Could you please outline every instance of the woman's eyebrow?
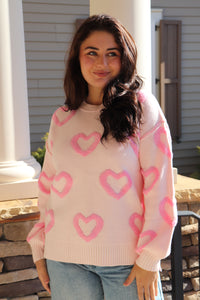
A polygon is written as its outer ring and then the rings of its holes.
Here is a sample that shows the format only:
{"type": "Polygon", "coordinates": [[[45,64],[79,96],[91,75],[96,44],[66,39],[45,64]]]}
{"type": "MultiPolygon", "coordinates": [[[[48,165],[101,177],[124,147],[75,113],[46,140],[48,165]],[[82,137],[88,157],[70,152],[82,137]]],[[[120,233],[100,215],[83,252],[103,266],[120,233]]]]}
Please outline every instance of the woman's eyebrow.
{"type": "MultiPolygon", "coordinates": [[[[90,49],[95,50],[99,50],[99,48],[91,46],[89,46],[85,48],[85,50],[90,49]]],[[[108,48],[107,51],[109,51],[116,50],[120,52],[120,49],[116,47],[112,47],[114,48],[108,48]]]]}
{"type": "Polygon", "coordinates": [[[120,51],[120,49],[116,47],[112,48],[108,48],[107,51],[110,51],[115,50],[120,51]]]}
{"type": "Polygon", "coordinates": [[[91,46],[89,46],[84,49],[86,50],[88,49],[99,50],[98,48],[91,46]]]}

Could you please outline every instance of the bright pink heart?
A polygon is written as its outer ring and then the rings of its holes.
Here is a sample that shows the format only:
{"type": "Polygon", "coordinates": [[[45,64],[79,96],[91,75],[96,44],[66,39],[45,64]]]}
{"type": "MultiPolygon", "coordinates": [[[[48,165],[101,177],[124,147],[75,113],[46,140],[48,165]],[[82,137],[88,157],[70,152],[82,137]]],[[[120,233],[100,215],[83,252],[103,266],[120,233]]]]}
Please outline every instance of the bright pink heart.
{"type": "Polygon", "coordinates": [[[161,215],[166,222],[172,227],[176,224],[176,220],[172,220],[174,219],[167,213],[167,208],[166,206],[168,205],[172,207],[174,206],[173,200],[168,197],[165,197],[161,202],[159,206],[159,210],[161,215]]]}
{"type": "MultiPolygon", "coordinates": [[[[30,234],[28,235],[27,240],[29,243],[30,241],[30,240],[36,236],[40,231],[41,233],[44,231],[42,231],[45,226],[45,223],[43,222],[38,222],[40,223],[36,223],[33,228],[30,234]]],[[[44,236],[43,239],[44,241],[44,236]]]]}
{"type": "Polygon", "coordinates": [[[70,175],[67,173],[63,171],[54,177],[54,182],[56,183],[57,181],[57,186],[60,185],[61,185],[61,190],[56,187],[52,183],[51,188],[60,198],[63,198],[70,190],[72,186],[73,182],[73,181],[70,175]],[[63,182],[61,184],[61,180],[63,180],[64,178],[64,185],[63,182]]]}
{"type": "Polygon", "coordinates": [[[95,214],[91,214],[90,216],[86,217],[80,213],[79,213],[74,217],[74,221],[73,219],[74,226],[79,236],[87,242],[91,241],[92,239],[96,238],[102,229],[104,224],[103,219],[99,216],[95,214]],[[95,222],[95,224],[90,230],[89,235],[88,233],[84,233],[84,229],[80,222],[81,219],[86,225],[93,221],[95,222]],[[81,227],[82,226],[82,229],[81,227]]]}
{"type": "Polygon", "coordinates": [[[95,150],[99,143],[101,138],[101,134],[97,132],[94,132],[89,135],[88,136],[83,133],[80,133],[73,137],[71,141],[71,144],[75,151],[83,156],[87,156],[88,155],[95,150]],[[81,146],[81,140],[87,141],[86,145],[86,149],[83,149],[83,146],[81,146]]]}
{"type": "Polygon", "coordinates": [[[45,233],[47,233],[51,230],[55,223],[54,215],[54,211],[52,210],[53,209],[49,210],[45,212],[46,218],[48,218],[48,220],[47,224],[45,228],[45,233]]]}
{"type": "Polygon", "coordinates": [[[145,186],[144,191],[143,189],[144,194],[146,194],[152,190],[155,184],[158,180],[160,175],[159,172],[159,170],[155,167],[150,167],[150,168],[146,170],[147,171],[141,170],[141,172],[142,174],[145,179],[145,186]],[[146,186],[147,183],[148,186],[146,186]]]}
{"type": "Polygon", "coordinates": [[[167,142],[166,135],[167,135],[166,131],[164,127],[161,127],[155,132],[154,136],[154,140],[158,148],[166,155],[170,158],[171,158],[171,152],[169,146],[167,142]],[[162,140],[162,136],[166,138],[165,139],[163,142],[162,140]]]}
{"type": "Polygon", "coordinates": [[[125,195],[131,187],[132,186],[132,182],[130,177],[128,173],[125,171],[123,171],[118,174],[117,174],[113,171],[109,169],[105,171],[100,175],[100,182],[102,186],[108,194],[117,199],[119,199],[125,195]],[[127,183],[122,186],[119,192],[116,192],[109,183],[108,180],[108,178],[109,176],[115,179],[117,184],[119,185],[119,181],[121,178],[125,178],[127,182],[127,183]]]}
{"type": "Polygon", "coordinates": [[[130,138],[130,144],[137,157],[139,157],[139,151],[138,146],[132,138],[130,138]]]}
{"type": "Polygon", "coordinates": [[[52,182],[54,177],[55,176],[49,177],[48,177],[46,173],[43,171],[42,173],[41,171],[38,181],[38,186],[41,191],[46,194],[50,194],[50,188],[48,187],[49,186],[49,182],[52,182]],[[45,185],[46,185],[48,186],[46,187],[45,185]]]}
{"type": "Polygon", "coordinates": [[[67,116],[62,120],[59,119],[57,115],[57,112],[61,111],[59,110],[63,111],[63,108],[60,107],[53,115],[52,118],[56,125],[60,127],[61,126],[62,126],[68,122],[74,115],[76,112],[75,110],[71,111],[70,112],[66,111],[67,116]]]}
{"type": "Polygon", "coordinates": [[[157,235],[155,231],[151,230],[146,230],[148,231],[145,231],[140,234],[139,241],[140,246],[136,250],[139,255],[145,246],[146,247],[149,243],[153,241],[153,240],[157,235]]]}
{"type": "Polygon", "coordinates": [[[143,216],[142,216],[137,213],[133,213],[135,214],[132,214],[129,220],[129,224],[135,233],[137,237],[138,236],[139,236],[141,231],[144,219],[143,216]],[[140,226],[136,225],[136,221],[139,220],[139,225],[140,226]]]}

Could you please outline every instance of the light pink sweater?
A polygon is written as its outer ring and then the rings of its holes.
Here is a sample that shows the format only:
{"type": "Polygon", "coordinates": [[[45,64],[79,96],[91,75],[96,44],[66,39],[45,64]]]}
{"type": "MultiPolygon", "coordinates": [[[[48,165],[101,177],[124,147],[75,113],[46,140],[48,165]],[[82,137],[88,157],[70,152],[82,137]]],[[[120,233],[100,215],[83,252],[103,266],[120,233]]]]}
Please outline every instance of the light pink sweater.
{"type": "Polygon", "coordinates": [[[111,136],[108,141],[101,143],[100,139],[104,128],[98,118],[103,105],[97,106],[88,104],[84,102],[78,110],[66,112],[62,107],[54,113],[51,122],[44,165],[39,180],[39,198],[40,220],[29,234],[27,239],[32,248],[34,261],[44,258],[65,262],[87,264],[102,266],[127,265],[137,263],[141,268],[152,271],[158,270],[160,260],[169,254],[172,235],[177,218],[176,203],[174,195],[172,165],[171,142],[169,130],[165,119],[157,101],[153,96],[140,92],[138,96],[143,108],[143,122],[137,136],[129,139],[125,144],[117,143],[111,136]]]}

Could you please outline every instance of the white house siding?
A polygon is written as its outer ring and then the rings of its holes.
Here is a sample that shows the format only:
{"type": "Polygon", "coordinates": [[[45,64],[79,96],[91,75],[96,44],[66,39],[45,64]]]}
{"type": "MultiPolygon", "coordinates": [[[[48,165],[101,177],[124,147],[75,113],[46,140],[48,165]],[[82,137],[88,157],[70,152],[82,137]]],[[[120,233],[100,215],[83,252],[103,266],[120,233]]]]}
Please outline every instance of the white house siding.
{"type": "Polygon", "coordinates": [[[197,165],[200,165],[200,158],[195,147],[200,144],[200,0],[152,0],[152,7],[157,8],[163,8],[163,15],[164,19],[177,20],[182,20],[182,53],[181,57],[182,71],[182,82],[181,86],[182,92],[181,98],[182,108],[182,133],[181,142],[178,144],[174,143],[173,147],[174,153],[174,165],[179,168],[179,173],[187,174],[193,172],[197,165]]]}
{"type": "Polygon", "coordinates": [[[63,82],[63,78],[65,66],[64,62],[65,54],[69,46],[75,30],[75,23],[77,18],[86,18],[89,14],[89,0],[23,0],[24,25],[27,67],[28,87],[29,112],[30,116],[30,125],[31,151],[35,150],[41,143],[41,138],[49,130],[50,117],[55,109],[64,103],[63,82]]]}
{"type": "MultiPolygon", "coordinates": [[[[51,113],[60,105],[63,104],[64,96],[62,85],[64,70],[64,59],[65,53],[68,48],[73,35],[75,31],[75,22],[77,18],[83,18],[89,16],[89,0],[23,0],[24,21],[27,65],[28,89],[30,120],[31,142],[31,149],[34,150],[41,144],[41,137],[48,131],[51,113]]],[[[174,165],[179,168],[179,173],[191,173],[200,162],[200,158],[197,153],[196,147],[200,142],[200,0],[152,0],[152,8],[163,8],[163,17],[169,19],[182,20],[182,129],[181,144],[173,144],[174,154],[174,165]]]]}

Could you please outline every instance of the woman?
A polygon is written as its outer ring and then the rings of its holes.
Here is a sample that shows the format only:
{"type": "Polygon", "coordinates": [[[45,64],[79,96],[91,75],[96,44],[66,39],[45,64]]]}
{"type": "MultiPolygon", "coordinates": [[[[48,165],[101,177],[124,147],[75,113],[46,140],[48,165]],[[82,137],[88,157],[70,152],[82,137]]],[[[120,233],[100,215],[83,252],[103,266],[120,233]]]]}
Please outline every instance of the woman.
{"type": "Polygon", "coordinates": [[[52,293],[52,300],[73,299],[98,300],[163,299],[159,276],[160,260],[169,254],[173,229],[176,223],[176,209],[173,185],[171,143],[169,130],[164,116],[155,98],[141,90],[141,80],[136,71],[136,47],[133,39],[124,27],[115,19],[105,15],[96,15],[88,18],[81,26],[74,37],[69,54],[64,81],[66,100],[65,105],[54,113],[51,122],[43,169],[39,179],[39,198],[40,220],[34,227],[28,237],[40,279],[45,289],[52,293]]]}

